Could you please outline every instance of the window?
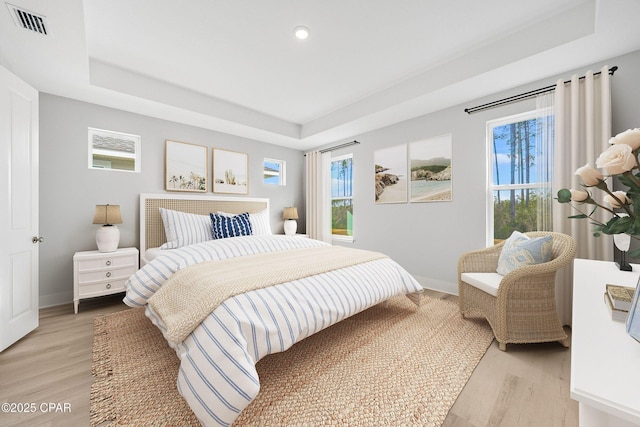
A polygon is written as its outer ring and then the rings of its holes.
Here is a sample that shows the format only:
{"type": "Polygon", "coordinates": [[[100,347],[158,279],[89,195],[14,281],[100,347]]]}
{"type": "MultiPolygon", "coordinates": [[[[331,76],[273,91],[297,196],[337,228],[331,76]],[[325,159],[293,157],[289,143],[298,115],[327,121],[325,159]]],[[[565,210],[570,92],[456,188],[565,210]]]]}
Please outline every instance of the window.
{"type": "Polygon", "coordinates": [[[342,240],[353,240],[353,155],[349,154],[331,159],[331,219],[332,237],[342,240]]]}
{"type": "Polygon", "coordinates": [[[489,244],[508,238],[515,229],[521,232],[551,230],[551,209],[552,199],[551,186],[553,130],[554,123],[553,116],[546,108],[527,113],[487,122],[487,133],[489,164],[488,218],[487,239],[489,244]]]}
{"type": "Polygon", "coordinates": [[[265,184],[273,184],[282,186],[286,185],[285,179],[286,175],[286,162],[282,160],[277,160],[266,158],[264,159],[263,168],[264,173],[263,175],[265,184]]]}
{"type": "Polygon", "coordinates": [[[141,166],[141,136],[88,127],[88,165],[89,169],[103,169],[117,171],[127,171],[139,173],[141,166]]]}

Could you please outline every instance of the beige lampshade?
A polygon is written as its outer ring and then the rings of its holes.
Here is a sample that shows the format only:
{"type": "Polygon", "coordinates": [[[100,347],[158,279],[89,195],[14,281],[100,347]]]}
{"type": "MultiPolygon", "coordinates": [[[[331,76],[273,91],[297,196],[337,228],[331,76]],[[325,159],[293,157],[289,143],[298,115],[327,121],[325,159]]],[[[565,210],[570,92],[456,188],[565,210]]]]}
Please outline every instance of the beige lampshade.
{"type": "Polygon", "coordinates": [[[104,224],[108,225],[115,224],[121,224],[122,222],[121,214],[120,209],[120,205],[111,205],[108,204],[104,205],[96,205],[95,213],[93,220],[93,224],[104,224]]]}
{"type": "Polygon", "coordinates": [[[294,220],[298,219],[298,215],[297,208],[293,207],[285,207],[283,213],[283,219],[286,220],[294,219],[294,220]]]}

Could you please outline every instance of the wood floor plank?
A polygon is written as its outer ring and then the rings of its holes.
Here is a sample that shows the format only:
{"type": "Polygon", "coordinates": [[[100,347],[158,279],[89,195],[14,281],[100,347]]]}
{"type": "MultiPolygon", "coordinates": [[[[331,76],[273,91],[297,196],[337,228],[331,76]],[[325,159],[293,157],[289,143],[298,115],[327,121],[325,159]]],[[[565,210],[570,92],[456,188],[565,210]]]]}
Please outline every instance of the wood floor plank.
{"type": "MultiPolygon", "coordinates": [[[[34,413],[0,413],[0,426],[84,427],[89,425],[89,398],[92,379],[91,373],[93,334],[93,321],[96,316],[126,309],[121,294],[82,302],[79,313],[74,315],[72,304],[44,309],[40,311],[40,327],[0,354],[0,402],[29,403],[69,403],[71,412],[59,413],[38,410],[34,413]]],[[[447,416],[443,427],[521,426],[574,427],[578,425],[578,404],[569,398],[570,350],[554,343],[531,345],[509,345],[506,352],[500,351],[494,340],[447,416]]],[[[434,292],[427,292],[432,297],[456,301],[455,296],[434,292]]]]}

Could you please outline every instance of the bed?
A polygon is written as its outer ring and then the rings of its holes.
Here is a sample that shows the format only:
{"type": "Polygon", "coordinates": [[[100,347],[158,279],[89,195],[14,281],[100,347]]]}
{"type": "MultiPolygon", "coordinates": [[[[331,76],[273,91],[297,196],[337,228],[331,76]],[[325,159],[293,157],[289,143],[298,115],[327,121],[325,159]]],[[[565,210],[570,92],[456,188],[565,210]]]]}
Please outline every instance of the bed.
{"type": "Polygon", "coordinates": [[[160,194],[142,194],[140,198],[141,258],[142,268],[128,280],[124,302],[131,307],[145,307],[145,313],[161,331],[180,359],[177,388],[201,423],[207,426],[229,426],[258,394],[261,385],[254,365],[265,355],[285,351],[297,342],[350,316],[397,295],[406,295],[417,305],[421,304],[422,288],[408,272],[384,254],[337,246],[304,237],[271,234],[268,199],[160,194]],[[207,225],[210,235],[204,237],[207,225]]]}

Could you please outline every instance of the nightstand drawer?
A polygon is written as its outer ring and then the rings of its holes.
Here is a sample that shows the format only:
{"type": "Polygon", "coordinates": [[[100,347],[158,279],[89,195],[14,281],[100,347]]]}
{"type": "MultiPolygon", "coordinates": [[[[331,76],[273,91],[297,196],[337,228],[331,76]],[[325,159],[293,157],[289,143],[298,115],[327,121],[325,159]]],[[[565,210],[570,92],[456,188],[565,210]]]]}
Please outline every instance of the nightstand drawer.
{"type": "Polygon", "coordinates": [[[102,296],[126,291],[126,281],[138,270],[139,254],[137,248],[120,248],[113,252],[105,253],[97,251],[90,251],[76,252],[73,257],[74,273],[74,312],[78,313],[78,306],[81,299],[102,296]]]}
{"type": "Polygon", "coordinates": [[[129,266],[134,267],[136,264],[136,258],[131,256],[127,256],[125,257],[109,257],[102,259],[92,259],[82,260],[78,262],[78,268],[79,272],[90,270],[96,270],[108,268],[129,267],[129,266]]]}
{"type": "Polygon", "coordinates": [[[104,294],[110,294],[120,292],[125,292],[126,279],[121,280],[108,281],[102,283],[86,284],[81,284],[79,287],[79,297],[85,298],[86,297],[98,296],[104,294]]]}
{"type": "Polygon", "coordinates": [[[127,279],[137,271],[133,266],[129,268],[113,269],[85,272],[80,271],[78,275],[78,280],[80,285],[87,283],[102,281],[117,280],[127,279]]]}

